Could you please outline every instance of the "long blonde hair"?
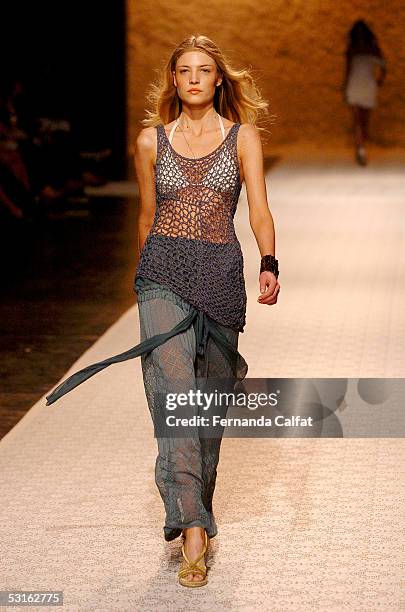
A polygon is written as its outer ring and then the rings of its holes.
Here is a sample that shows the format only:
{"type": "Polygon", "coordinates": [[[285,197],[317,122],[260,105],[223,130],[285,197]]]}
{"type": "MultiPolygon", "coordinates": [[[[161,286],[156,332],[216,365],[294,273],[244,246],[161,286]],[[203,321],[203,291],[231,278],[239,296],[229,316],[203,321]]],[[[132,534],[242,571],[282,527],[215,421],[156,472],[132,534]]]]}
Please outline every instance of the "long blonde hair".
{"type": "Polygon", "coordinates": [[[219,114],[232,121],[242,123],[250,123],[256,125],[257,129],[267,131],[264,127],[259,127],[258,122],[263,115],[269,118],[268,109],[269,103],[262,96],[249,70],[245,69],[238,70],[232,67],[229,61],[215,43],[205,35],[193,35],[183,40],[173,51],[169,60],[164,68],[160,71],[158,83],[152,83],[146,97],[152,110],[145,109],[148,117],[140,121],[144,127],[155,126],[161,123],[168,124],[180,115],[182,104],[174,85],[172,73],[180,56],[187,51],[200,50],[209,55],[216,63],[218,73],[222,78],[222,83],[216,89],[214,96],[214,108],[219,114]]]}

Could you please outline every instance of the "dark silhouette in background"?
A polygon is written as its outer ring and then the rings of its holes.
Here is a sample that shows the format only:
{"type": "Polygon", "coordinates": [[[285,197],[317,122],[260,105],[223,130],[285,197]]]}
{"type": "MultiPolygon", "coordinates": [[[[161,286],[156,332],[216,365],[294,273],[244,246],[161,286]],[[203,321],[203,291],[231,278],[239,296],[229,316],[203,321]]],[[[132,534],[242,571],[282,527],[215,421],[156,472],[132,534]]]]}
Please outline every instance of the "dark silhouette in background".
{"type": "Polygon", "coordinates": [[[345,77],[342,88],[344,93],[345,100],[352,109],[353,115],[354,138],[357,163],[366,166],[367,162],[365,147],[365,143],[368,138],[368,129],[371,109],[377,107],[377,87],[383,84],[386,74],[386,61],[381,50],[376,36],[363,19],[359,19],[353,25],[348,34],[348,43],[346,53],[345,77]],[[381,69],[378,79],[375,75],[376,65],[381,69]]]}
{"type": "MultiPolygon", "coordinates": [[[[80,143],[76,141],[67,113],[60,112],[55,108],[52,116],[39,116],[35,110],[34,99],[27,90],[23,81],[17,78],[8,80],[3,78],[0,93],[0,203],[4,211],[16,219],[37,218],[48,211],[51,205],[71,196],[84,196],[84,186],[89,185],[102,185],[105,181],[102,171],[91,171],[86,165],[86,161],[81,157],[80,143]]],[[[107,158],[112,152],[108,150],[104,154],[107,158]]]]}
{"type": "Polygon", "coordinates": [[[28,3],[18,0],[1,4],[0,15],[3,27],[0,44],[0,220],[13,222],[41,218],[50,211],[63,209],[70,200],[86,201],[84,190],[87,185],[96,186],[106,181],[126,178],[125,75],[125,3],[121,0],[101,4],[54,2],[28,3]]]}
{"type": "Polygon", "coordinates": [[[100,335],[116,321],[117,317],[133,305],[133,292],[127,288],[136,262],[136,248],[130,246],[136,234],[136,207],[129,197],[98,197],[88,186],[101,181],[126,179],[127,173],[125,59],[125,0],[98,2],[4,0],[0,5],[1,34],[0,45],[0,259],[1,272],[0,327],[0,438],[12,428],[34,403],[100,335]],[[54,341],[55,333],[67,331],[62,349],[54,341]],[[91,287],[97,285],[96,300],[91,287]]]}

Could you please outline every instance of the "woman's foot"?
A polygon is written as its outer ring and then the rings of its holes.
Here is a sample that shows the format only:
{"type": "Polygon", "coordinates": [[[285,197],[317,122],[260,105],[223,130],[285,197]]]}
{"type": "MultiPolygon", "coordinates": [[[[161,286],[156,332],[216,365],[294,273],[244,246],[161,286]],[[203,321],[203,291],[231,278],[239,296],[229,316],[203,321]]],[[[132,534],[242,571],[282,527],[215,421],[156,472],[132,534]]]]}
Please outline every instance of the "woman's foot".
{"type": "MultiPolygon", "coordinates": [[[[184,549],[187,556],[190,560],[194,560],[200,555],[205,543],[204,535],[205,529],[200,527],[184,528],[182,532],[184,539],[184,549]]],[[[186,580],[197,582],[203,580],[203,576],[199,573],[190,572],[185,576],[186,580]]],[[[208,545],[209,543],[209,539],[207,535],[208,545]]]]}

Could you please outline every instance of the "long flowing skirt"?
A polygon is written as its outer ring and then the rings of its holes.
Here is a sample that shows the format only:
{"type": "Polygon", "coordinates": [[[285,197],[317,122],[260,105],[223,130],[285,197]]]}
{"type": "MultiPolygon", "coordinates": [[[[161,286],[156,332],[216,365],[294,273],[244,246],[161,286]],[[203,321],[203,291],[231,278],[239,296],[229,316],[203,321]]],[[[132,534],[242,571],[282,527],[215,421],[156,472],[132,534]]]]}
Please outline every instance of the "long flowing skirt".
{"type": "MultiPolygon", "coordinates": [[[[155,430],[158,447],[155,469],[155,480],[166,509],[164,536],[167,542],[179,536],[185,527],[204,526],[210,539],[217,534],[212,502],[216,479],[223,428],[217,427],[205,430],[197,426],[189,428],[187,435],[162,435],[168,432],[160,427],[165,421],[167,393],[184,393],[190,390],[212,392],[216,384],[220,382],[220,390],[226,393],[233,390],[236,383],[243,380],[249,368],[237,349],[239,332],[231,328],[222,325],[175,293],[170,288],[143,277],[137,277],[135,285],[138,301],[141,342],[128,350],[83,368],[58,385],[46,398],[48,406],[109,365],[140,356],[146,397],[155,430]]],[[[191,402],[186,407],[187,417],[208,416],[202,405],[191,402]]],[[[215,408],[219,416],[225,416],[227,408],[226,404],[215,408]]]]}
{"type": "MultiPolygon", "coordinates": [[[[222,436],[206,437],[203,428],[197,428],[186,437],[157,436],[158,453],[155,464],[155,481],[163,501],[166,513],[164,536],[167,542],[179,536],[183,528],[197,526],[205,528],[210,539],[218,533],[213,510],[213,501],[222,436]]],[[[202,337],[203,350],[198,351],[198,336],[191,325],[150,352],[142,354],[141,359],[144,385],[149,408],[156,431],[165,411],[164,397],[166,393],[180,393],[201,388],[201,380],[210,379],[227,381],[227,388],[231,390],[236,379],[241,380],[246,373],[245,363],[239,355],[239,369],[235,370],[230,361],[217,345],[212,336],[202,337]]],[[[191,305],[169,289],[150,280],[138,277],[136,285],[138,300],[141,340],[145,340],[173,328],[190,312],[191,305]]],[[[239,332],[221,325],[220,330],[236,352],[239,332]]],[[[190,404],[186,408],[187,416],[206,416],[203,407],[190,404]]]]}

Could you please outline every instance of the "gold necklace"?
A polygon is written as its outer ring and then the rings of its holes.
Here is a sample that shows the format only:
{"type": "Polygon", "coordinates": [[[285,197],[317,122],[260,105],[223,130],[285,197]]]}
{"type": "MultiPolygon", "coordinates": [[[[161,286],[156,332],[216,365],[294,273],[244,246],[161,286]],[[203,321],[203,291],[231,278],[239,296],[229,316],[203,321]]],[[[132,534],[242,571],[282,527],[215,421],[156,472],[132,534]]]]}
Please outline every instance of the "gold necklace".
{"type": "MultiPolygon", "coordinates": [[[[182,128],[179,120],[182,115],[182,112],[179,117],[176,120],[177,127],[179,127],[181,132],[182,133],[187,145],[191,152],[194,158],[195,159],[196,159],[196,155],[195,157],[194,153],[189,144],[182,128]]],[[[213,117],[215,117],[215,116],[219,118],[219,114],[214,109],[214,113],[213,117]]]]}

